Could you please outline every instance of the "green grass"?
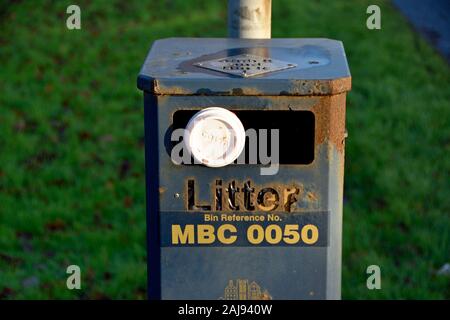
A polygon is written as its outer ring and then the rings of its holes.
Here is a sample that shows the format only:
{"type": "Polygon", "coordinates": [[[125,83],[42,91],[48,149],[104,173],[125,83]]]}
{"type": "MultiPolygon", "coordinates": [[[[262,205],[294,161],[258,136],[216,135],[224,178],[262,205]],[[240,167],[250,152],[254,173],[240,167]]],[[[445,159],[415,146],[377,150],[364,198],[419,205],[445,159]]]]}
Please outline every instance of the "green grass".
{"type": "MultiPolygon", "coordinates": [[[[5,1],[0,8],[0,298],[93,298],[146,298],[146,278],[144,166],[142,97],[136,86],[136,76],[152,41],[163,37],[182,36],[226,37],[226,10],[224,1],[137,1],[77,1],[82,10],[82,31],[68,31],[65,26],[66,8],[74,1],[5,1]],[[79,264],[82,270],[82,290],[69,291],[65,287],[65,268],[70,264],[79,264]]],[[[273,10],[273,37],[325,37],[343,40],[353,76],[353,88],[348,97],[347,125],[349,134],[346,152],[343,269],[343,298],[402,298],[411,299],[450,298],[450,277],[436,275],[436,270],[450,259],[450,121],[450,79],[448,65],[410,27],[403,17],[386,1],[377,1],[382,10],[382,31],[366,30],[366,7],[374,1],[323,1],[275,0],[273,10]],[[382,273],[382,290],[367,291],[365,269],[370,264],[380,265],[382,273]]]]}

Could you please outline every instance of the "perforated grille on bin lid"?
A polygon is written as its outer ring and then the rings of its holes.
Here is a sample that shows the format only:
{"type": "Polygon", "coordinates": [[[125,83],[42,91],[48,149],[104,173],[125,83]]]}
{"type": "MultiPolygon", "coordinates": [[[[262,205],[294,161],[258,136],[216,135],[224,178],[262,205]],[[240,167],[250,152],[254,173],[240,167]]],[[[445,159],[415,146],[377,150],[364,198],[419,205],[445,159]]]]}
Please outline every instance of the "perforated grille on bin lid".
{"type": "Polygon", "coordinates": [[[216,59],[194,63],[194,65],[204,68],[238,76],[245,77],[249,77],[282,70],[296,67],[296,64],[282,61],[268,57],[264,57],[248,54],[242,54],[238,55],[234,55],[216,59]]]}
{"type": "Polygon", "coordinates": [[[342,42],[336,40],[303,38],[299,39],[240,39],[218,38],[171,38],[155,41],[138,77],[138,87],[142,90],[159,95],[268,95],[272,96],[289,95],[330,95],[349,91],[351,86],[351,78],[342,42]]]}

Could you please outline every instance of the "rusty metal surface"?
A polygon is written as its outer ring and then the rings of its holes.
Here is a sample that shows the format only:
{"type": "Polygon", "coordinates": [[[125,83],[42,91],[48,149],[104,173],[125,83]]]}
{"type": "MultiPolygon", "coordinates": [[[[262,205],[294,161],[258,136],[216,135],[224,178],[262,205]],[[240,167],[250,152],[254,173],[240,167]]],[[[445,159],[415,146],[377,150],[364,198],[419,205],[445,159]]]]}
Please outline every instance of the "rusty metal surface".
{"type": "MultiPolygon", "coordinates": [[[[264,296],[275,299],[340,299],[342,211],[345,141],[345,115],[346,93],[351,88],[351,77],[341,42],[327,39],[279,39],[265,40],[176,38],[156,41],[138,77],[138,87],[144,91],[145,110],[147,183],[147,209],[149,256],[149,297],[168,299],[219,299],[224,297],[224,288],[235,279],[240,283],[253,280],[270,292],[264,296]],[[242,113],[246,111],[277,111],[287,112],[306,111],[314,116],[313,160],[304,164],[281,164],[276,175],[261,175],[261,164],[233,164],[219,168],[211,168],[199,165],[179,165],[172,163],[170,155],[170,138],[174,125],[174,114],[181,110],[200,110],[209,107],[219,107],[242,113]],[[276,214],[282,221],[299,224],[305,221],[314,221],[324,233],[316,246],[262,245],[252,246],[241,241],[229,246],[218,243],[209,245],[187,244],[175,246],[169,240],[169,226],[180,224],[203,225],[209,213],[224,215],[228,218],[276,214]],[[293,63],[295,67],[245,78],[195,65],[199,63],[245,54],[293,63]],[[241,190],[250,190],[248,198],[241,190]]],[[[287,146],[293,150],[306,151],[293,135],[287,146]]],[[[222,221],[210,225],[218,227],[222,221]]],[[[237,226],[246,222],[232,222],[237,226]]]]}
{"type": "MultiPolygon", "coordinates": [[[[186,210],[189,194],[186,181],[195,180],[195,200],[198,205],[215,204],[215,181],[221,180],[224,185],[234,180],[240,188],[248,180],[257,191],[269,186],[279,190],[288,190],[280,201],[280,205],[269,212],[276,212],[286,219],[292,214],[328,213],[328,241],[326,246],[308,247],[184,247],[161,247],[161,298],[166,299],[217,299],[222,295],[221,290],[232,277],[256,279],[267,288],[274,299],[290,299],[294,297],[305,299],[340,299],[342,205],[344,157],[343,146],[345,135],[345,94],[333,96],[278,97],[228,96],[218,96],[210,99],[200,96],[156,96],[155,105],[146,105],[147,109],[153,109],[158,116],[151,120],[158,123],[159,131],[155,143],[161,146],[166,144],[166,138],[170,132],[173,114],[178,110],[199,109],[218,106],[232,110],[289,110],[293,112],[303,110],[312,111],[315,116],[315,160],[309,165],[281,165],[278,174],[274,176],[260,176],[260,165],[232,165],[214,169],[202,166],[183,166],[172,164],[168,150],[162,150],[158,155],[159,171],[157,179],[160,192],[152,198],[158,202],[162,225],[187,214],[186,210]],[[296,201],[288,198],[293,193],[296,201]]],[[[224,202],[222,212],[230,214],[242,212],[224,202]]],[[[243,206],[242,199],[234,205],[243,206]]],[[[293,143],[293,148],[300,147],[293,143]]]]}
{"type": "Polygon", "coordinates": [[[202,38],[169,38],[155,41],[138,77],[138,87],[142,90],[159,95],[293,95],[331,95],[348,91],[351,87],[351,78],[342,43],[339,41],[326,39],[240,39],[202,38]],[[292,68],[246,78],[217,71],[205,69],[194,64],[204,61],[223,58],[241,54],[249,54],[288,62],[297,65],[292,68]]]}

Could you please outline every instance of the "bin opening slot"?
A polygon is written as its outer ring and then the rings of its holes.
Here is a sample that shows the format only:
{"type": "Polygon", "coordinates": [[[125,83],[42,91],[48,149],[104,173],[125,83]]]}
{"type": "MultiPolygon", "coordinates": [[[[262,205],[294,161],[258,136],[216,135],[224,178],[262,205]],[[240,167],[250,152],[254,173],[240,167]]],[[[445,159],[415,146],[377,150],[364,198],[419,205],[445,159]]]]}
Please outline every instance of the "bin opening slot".
{"type": "MultiPolygon", "coordinates": [[[[245,154],[245,164],[255,164],[249,156],[251,150],[257,150],[256,164],[261,164],[260,149],[259,145],[264,137],[261,133],[261,130],[267,129],[267,134],[264,139],[267,144],[268,156],[271,157],[271,130],[275,129],[279,129],[279,164],[309,164],[313,162],[314,158],[314,146],[315,118],[313,112],[305,110],[298,111],[286,110],[229,110],[235,113],[242,123],[247,133],[246,142],[244,150],[245,154]],[[256,132],[256,142],[254,136],[250,132],[256,132]]],[[[179,110],[174,113],[172,126],[173,130],[185,127],[193,115],[201,109],[196,110],[179,110]]],[[[179,142],[172,142],[171,148],[179,142]]],[[[238,164],[236,159],[235,164],[238,164]]]]}

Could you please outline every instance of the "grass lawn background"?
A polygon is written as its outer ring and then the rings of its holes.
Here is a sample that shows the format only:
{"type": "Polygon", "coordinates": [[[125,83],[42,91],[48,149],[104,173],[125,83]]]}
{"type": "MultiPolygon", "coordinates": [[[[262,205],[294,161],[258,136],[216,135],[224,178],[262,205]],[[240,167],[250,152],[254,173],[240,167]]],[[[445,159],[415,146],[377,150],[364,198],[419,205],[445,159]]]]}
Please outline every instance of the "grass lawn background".
{"type": "MultiPolygon", "coordinates": [[[[39,298],[113,298],[146,298],[146,280],[143,103],[141,93],[136,88],[137,74],[152,42],[156,39],[175,36],[226,37],[226,1],[134,1],[76,1],[82,11],[82,31],[66,30],[66,8],[74,1],[3,1],[0,5],[0,299],[39,298]],[[82,290],[66,290],[66,266],[78,264],[82,271],[82,290]]],[[[388,1],[335,1],[273,0],[272,37],[325,37],[343,40],[353,77],[353,88],[348,97],[347,128],[343,245],[343,298],[425,298],[450,299],[450,277],[436,275],[436,270],[450,260],[450,89],[449,66],[413,30],[388,1]],[[378,4],[382,11],[382,30],[371,31],[366,28],[366,9],[369,4],[378,4]],[[372,264],[380,265],[382,274],[382,290],[369,291],[366,287],[366,267],[372,264]]]]}

